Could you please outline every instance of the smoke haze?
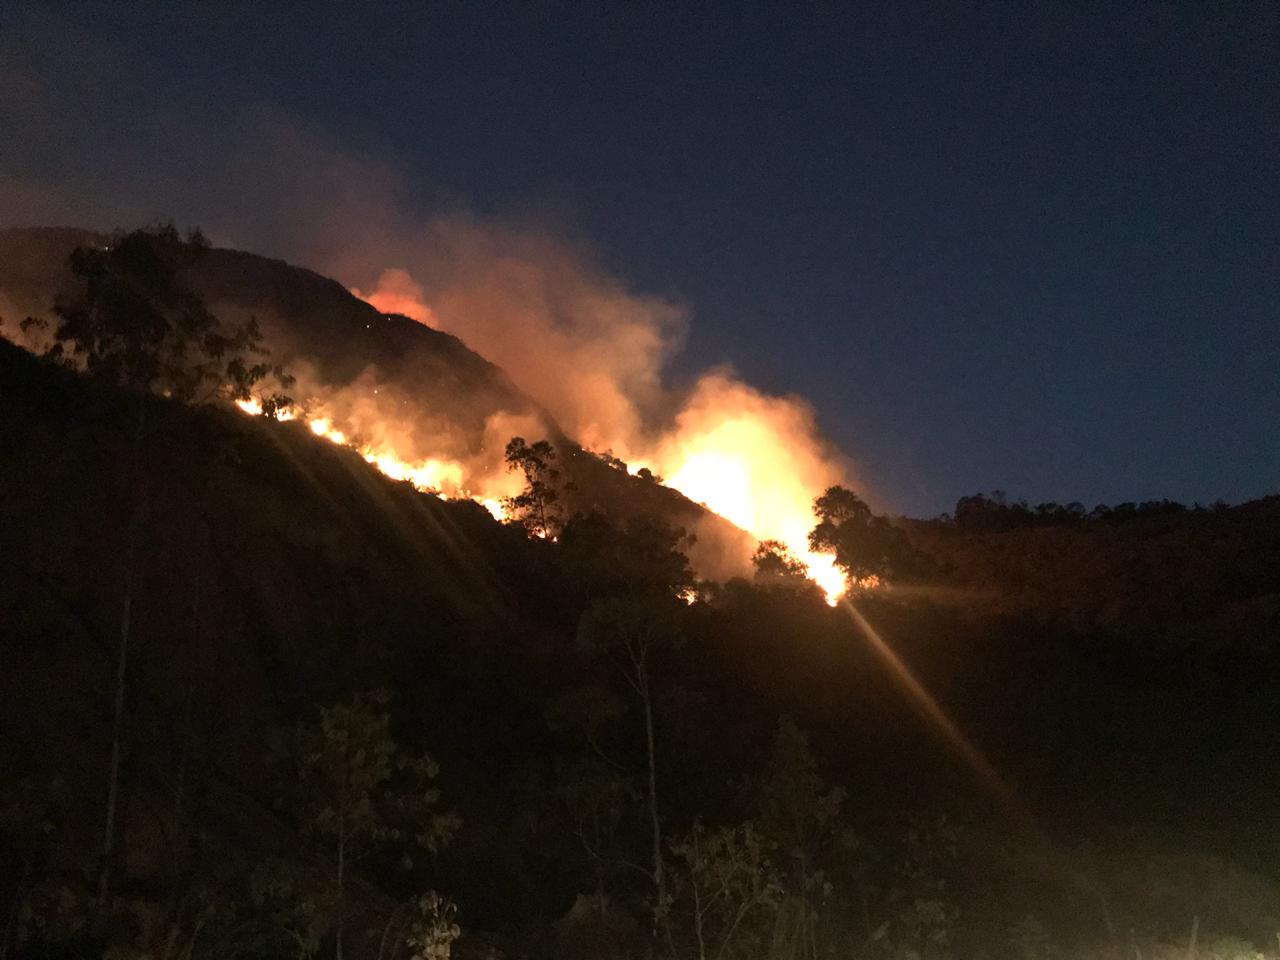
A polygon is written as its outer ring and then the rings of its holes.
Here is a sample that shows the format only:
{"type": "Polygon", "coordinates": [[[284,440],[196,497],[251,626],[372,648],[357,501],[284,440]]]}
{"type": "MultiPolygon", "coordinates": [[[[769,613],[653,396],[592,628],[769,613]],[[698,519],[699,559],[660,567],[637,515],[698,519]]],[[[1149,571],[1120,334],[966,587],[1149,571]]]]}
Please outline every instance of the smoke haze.
{"type": "MultiPolygon", "coordinates": [[[[533,223],[472,214],[460,202],[430,196],[424,178],[265,102],[215,109],[223,123],[189,114],[154,96],[143,101],[137,150],[94,152],[106,124],[119,119],[102,92],[128,83],[120,52],[70,32],[57,43],[78,53],[92,67],[74,79],[59,78],[50,50],[8,39],[0,47],[0,121],[27,147],[21,156],[6,152],[0,167],[0,225],[69,224],[107,230],[165,218],[202,227],[215,243],[287,259],[337,278],[384,312],[401,313],[455,335],[499,366],[584,446],[646,467],[761,538],[782,539],[799,552],[812,521],[811,500],[830,484],[856,482],[849,465],[820,437],[810,405],[796,397],[766,396],[723,367],[707,372],[683,389],[673,389],[665,372],[680,348],[689,316],[682,303],[637,292],[598,262],[586,246],[533,223]],[[46,156],[99,158],[93,170],[70,160],[41,163],[46,156]]],[[[348,390],[348,406],[364,434],[389,447],[402,438],[443,428],[388,420],[385,403],[356,400],[350,390],[376,387],[376,372],[348,390]]],[[[494,424],[495,432],[534,424],[494,424]]]]}

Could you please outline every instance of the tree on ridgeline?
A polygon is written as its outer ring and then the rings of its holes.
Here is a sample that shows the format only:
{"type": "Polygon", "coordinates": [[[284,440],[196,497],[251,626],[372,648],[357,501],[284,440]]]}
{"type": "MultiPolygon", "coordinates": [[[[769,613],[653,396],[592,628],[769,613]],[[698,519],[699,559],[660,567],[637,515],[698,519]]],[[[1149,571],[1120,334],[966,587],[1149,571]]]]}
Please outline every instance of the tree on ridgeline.
{"type": "Polygon", "coordinates": [[[821,597],[821,590],[809,575],[809,570],[805,563],[794,555],[783,542],[775,540],[764,540],[759,543],[752,559],[754,570],[754,581],[756,585],[774,591],[782,591],[794,595],[807,594],[817,597],[821,597]]]}
{"type": "Polygon", "coordinates": [[[564,525],[564,511],[560,501],[561,487],[561,474],[556,465],[557,458],[556,451],[549,441],[542,440],[529,444],[520,436],[511,438],[504,451],[508,470],[518,470],[524,475],[525,485],[521,492],[511,497],[504,498],[503,504],[508,514],[518,520],[530,535],[546,539],[553,539],[564,525]]]}
{"type": "MultiPolygon", "coordinates": [[[[254,318],[240,325],[225,325],[209,310],[201,295],[185,282],[183,274],[207,252],[209,242],[197,228],[183,238],[172,224],[128,232],[105,246],[81,246],[70,255],[70,269],[78,284],[78,293],[53,304],[57,321],[46,356],[82,369],[91,378],[124,389],[132,405],[132,437],[122,564],[123,588],[118,637],[106,813],[98,881],[98,907],[101,912],[106,906],[115,849],[122,759],[126,737],[125,710],[138,532],[146,505],[146,474],[141,468],[145,440],[160,427],[153,409],[161,397],[181,403],[201,403],[214,398],[247,399],[253,387],[271,377],[282,391],[293,382],[281,367],[267,363],[261,333],[254,318]]],[[[272,409],[288,400],[277,391],[269,397],[272,409]]]]}
{"type": "Polygon", "coordinates": [[[188,403],[219,397],[246,400],[257,383],[273,375],[283,389],[293,382],[280,366],[268,364],[260,330],[254,318],[237,325],[224,324],[209,310],[201,295],[186,283],[182,275],[203,257],[210,244],[197,228],[183,238],[172,224],[130,232],[104,247],[82,246],[71,253],[70,267],[81,288],[77,296],[59,300],[53,308],[57,319],[49,355],[81,364],[87,373],[144,396],[158,394],[188,403]]]}
{"type": "Polygon", "coordinates": [[[1120,503],[1113,506],[1099,504],[1089,511],[1078,501],[1061,504],[1054,502],[1042,502],[1031,506],[1025,499],[1009,500],[1004,491],[996,490],[987,495],[981,493],[960,497],[948,521],[958,530],[977,532],[998,532],[1023,528],[1078,525],[1093,522],[1119,523],[1144,518],[1162,517],[1170,518],[1205,509],[1198,506],[1188,507],[1184,504],[1168,500],[1120,503]]]}
{"type": "Polygon", "coordinates": [[[809,545],[815,551],[833,554],[836,563],[853,583],[873,578],[888,579],[917,572],[922,562],[909,543],[905,534],[885,517],[874,515],[869,506],[854,493],[840,486],[832,486],[814,501],[814,510],[819,522],[809,534],[809,545]]]}

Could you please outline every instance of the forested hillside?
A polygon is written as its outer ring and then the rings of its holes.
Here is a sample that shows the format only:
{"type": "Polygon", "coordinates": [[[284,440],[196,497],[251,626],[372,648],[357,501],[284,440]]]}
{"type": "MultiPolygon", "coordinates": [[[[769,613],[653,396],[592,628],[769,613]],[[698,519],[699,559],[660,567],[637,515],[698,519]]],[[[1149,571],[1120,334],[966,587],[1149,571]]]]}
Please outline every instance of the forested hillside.
{"type": "MultiPolygon", "coordinates": [[[[348,954],[373,957],[395,905],[436,889],[459,904],[460,952],[486,942],[509,955],[587,956],[652,950],[654,887],[643,704],[632,684],[635,663],[608,642],[621,616],[651,645],[645,665],[655,724],[655,772],[667,906],[658,924],[680,950],[696,950],[694,891],[723,885],[723,909],[744,912],[728,955],[757,956],[780,936],[796,956],[837,943],[874,955],[1024,956],[1023,949],[1094,949],[1184,941],[1194,915],[1205,935],[1263,938],[1274,921],[1276,833],[1257,828],[1273,790],[1274,607],[1247,575],[1275,544],[1264,505],[1089,530],[974,533],[942,527],[912,534],[946,568],[984,572],[856,602],[1013,785],[1037,831],[999,807],[911,703],[841,610],[829,610],[816,592],[778,580],[705,586],[692,606],[663,593],[688,577],[661,528],[618,529],[603,520],[576,520],[556,544],[529,538],[468,502],[444,502],[382,477],[352,453],[317,440],[300,426],[166,403],[134,464],[128,399],[6,345],[0,382],[4,629],[3,719],[10,953],[108,941],[205,957],[332,949],[336,930],[331,845],[291,790],[286,730],[341,722],[335,704],[387,716],[400,749],[438,761],[438,811],[459,818],[434,854],[387,835],[353,866],[342,911],[348,954]],[[1224,651],[1221,632],[1193,637],[1183,617],[1155,604],[1144,622],[1115,614],[1109,596],[1070,589],[1074,612],[991,604],[988,594],[1030,549],[1070,568],[1081,554],[1134,571],[1126,589],[1141,591],[1146,574],[1125,559],[1165,543],[1237,542],[1240,568],[1226,590],[1200,593],[1199,623],[1224,624],[1243,608],[1255,630],[1224,651]],[[91,902],[110,751],[114,648],[125,590],[134,598],[120,855],[108,927],[95,926],[91,902]],[[137,556],[132,585],[122,584],[122,551],[137,556]],[[130,548],[126,503],[143,504],[130,548]]],[[[718,906],[702,935],[725,938],[727,920],[718,906]]],[[[1186,577],[1187,562],[1170,549],[1170,580],[1186,577]]]]}
{"type": "Polygon", "coordinates": [[[0,753],[1,957],[144,956],[167,960],[332,956],[338,959],[465,956],[809,958],[1251,956],[1280,932],[1280,830],[1267,812],[1274,807],[1280,524],[1275,498],[1231,508],[1029,509],[968,497],[951,517],[921,522],[876,517],[855,494],[835,487],[819,499],[815,542],[860,584],[835,608],[775,547],[760,550],[755,576],[713,582],[695,577],[677,510],[645,511],[643,496],[615,505],[604,486],[585,499],[574,456],[663,504],[672,492],[562,444],[512,443],[507,464],[524,484],[505,523],[471,500],[446,500],[380,474],[357,451],[320,439],[303,423],[246,415],[231,406],[270,372],[242,362],[253,328],[220,321],[164,264],[189,252],[173,237],[134,236],[132,252],[82,254],[87,300],[61,303],[54,338],[69,349],[41,358],[0,339],[0,753]]]}
{"type": "MultiPolygon", "coordinates": [[[[390,441],[400,458],[447,458],[459,461],[473,478],[485,479],[503,471],[502,448],[514,433],[534,430],[557,448],[573,508],[588,511],[606,507],[615,517],[653,515],[697,533],[693,549],[700,568],[718,576],[744,572],[752,548],[749,536],[673,490],[626,473],[625,464],[611,463],[581,449],[547,411],[515,386],[508,375],[453,336],[397,314],[384,314],[328,278],[278,260],[230,249],[208,248],[181,267],[183,280],[202,296],[214,314],[230,323],[256,322],[273,363],[282,364],[297,379],[290,392],[301,401],[314,401],[327,417],[339,419],[347,428],[390,441]]],[[[69,268],[69,256],[80,244],[106,249],[116,238],[73,228],[0,229],[0,322],[0,336],[20,337],[20,323],[29,316],[49,320],[57,303],[77,294],[82,286],[69,268]]],[[[34,332],[29,340],[44,347],[49,335],[34,332]]]]}

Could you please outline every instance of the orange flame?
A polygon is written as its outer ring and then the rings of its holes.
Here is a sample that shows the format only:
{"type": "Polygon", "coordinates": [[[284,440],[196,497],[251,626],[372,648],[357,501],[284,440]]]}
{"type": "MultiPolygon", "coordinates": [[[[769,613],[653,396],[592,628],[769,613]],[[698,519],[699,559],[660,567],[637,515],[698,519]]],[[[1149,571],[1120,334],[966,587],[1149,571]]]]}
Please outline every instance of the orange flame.
{"type": "MultiPolygon", "coordinates": [[[[816,521],[811,508],[816,489],[798,464],[784,437],[778,436],[778,423],[748,408],[731,418],[720,411],[696,425],[686,424],[658,451],[657,472],[669,471],[664,483],[758,538],[778,540],[805,566],[808,575],[821,589],[832,607],[847,591],[847,580],[830,554],[816,553],[808,548],[808,533],[816,521]]],[[[475,499],[500,521],[507,518],[500,496],[485,493],[475,498],[468,487],[465,467],[455,460],[428,458],[416,462],[403,459],[393,449],[356,445],[327,416],[307,419],[310,430],[317,436],[354,449],[383,474],[440,496],[475,499]]],[[[263,408],[253,400],[236,402],[245,413],[260,415],[263,408]]],[[[302,416],[299,410],[288,408],[278,412],[278,419],[287,420],[302,416]]],[[[627,467],[633,475],[650,463],[636,460],[627,467]]]]}
{"type": "Polygon", "coordinates": [[[545,403],[579,440],[597,449],[609,448],[631,463],[633,473],[646,466],[672,487],[761,540],[779,540],[800,560],[833,606],[847,590],[846,578],[830,555],[813,553],[808,546],[808,534],[816,523],[812,503],[829,486],[847,483],[848,465],[822,441],[811,409],[802,398],[765,396],[723,369],[702,375],[671,426],[656,437],[646,435],[638,399],[661,391],[661,363],[669,347],[670,307],[647,299],[630,297],[611,281],[595,278],[572,259],[552,258],[550,264],[521,255],[485,260],[459,285],[444,285],[429,305],[424,289],[405,268],[385,270],[372,291],[351,290],[383,313],[396,312],[459,335],[496,361],[521,371],[522,385],[545,403]],[[537,305],[554,302],[554,311],[537,305]]]}
{"type": "MultiPolygon", "coordinates": [[[[815,468],[825,465],[824,454],[794,443],[808,413],[793,402],[764,397],[733,380],[706,381],[678,420],[677,427],[657,449],[653,465],[668,475],[665,483],[760,539],[780,540],[799,559],[833,606],[846,591],[848,583],[831,555],[812,552],[806,538],[815,521],[812,512],[815,468]]],[[[417,461],[405,460],[387,445],[357,444],[327,416],[307,417],[308,427],[316,436],[355,450],[382,474],[439,496],[475,499],[498,520],[506,519],[499,489],[472,495],[463,463],[454,460],[430,457],[417,461]]],[[[249,415],[261,415],[264,407],[256,400],[238,400],[235,405],[249,415]]],[[[295,406],[276,411],[277,420],[301,419],[305,413],[295,406]]],[[[627,467],[632,474],[652,464],[638,460],[627,467]]]]}
{"type": "Polygon", "coordinates": [[[810,551],[807,537],[815,522],[813,499],[829,486],[843,482],[843,475],[827,450],[818,443],[810,409],[796,398],[768,397],[722,372],[704,377],[676,421],[675,428],[659,445],[654,455],[658,472],[667,475],[666,483],[760,539],[779,540],[807,567],[808,575],[822,590],[833,607],[847,589],[845,577],[830,555],[810,551]]]}
{"type": "MultiPolygon", "coordinates": [[[[368,463],[385,475],[395,480],[407,482],[420,491],[432,493],[444,499],[458,498],[474,499],[465,485],[464,465],[454,460],[427,458],[416,462],[402,459],[392,450],[353,443],[344,431],[336,429],[331,418],[321,416],[307,419],[307,424],[312,433],[335,444],[356,450],[368,463]]],[[[477,501],[499,521],[507,519],[500,499],[493,497],[483,497],[477,501]]],[[[257,399],[235,400],[235,405],[244,413],[254,416],[261,416],[265,410],[257,399]]],[[[296,407],[285,407],[276,411],[275,418],[283,422],[303,417],[303,411],[296,407]]]]}

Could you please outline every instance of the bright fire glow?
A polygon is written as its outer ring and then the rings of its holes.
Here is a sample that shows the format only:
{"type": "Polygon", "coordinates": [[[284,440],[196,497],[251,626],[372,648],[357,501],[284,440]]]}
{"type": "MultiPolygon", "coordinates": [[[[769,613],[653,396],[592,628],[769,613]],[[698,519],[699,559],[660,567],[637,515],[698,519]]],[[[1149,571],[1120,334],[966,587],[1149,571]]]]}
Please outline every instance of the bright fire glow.
{"type": "MultiPolygon", "coordinates": [[[[258,416],[263,414],[264,409],[260,401],[255,398],[235,400],[235,405],[241,410],[249,415],[258,416]]],[[[299,412],[293,407],[281,407],[275,411],[275,417],[278,421],[285,422],[295,419],[299,412]]]]}
{"type": "Polygon", "coordinates": [[[501,366],[518,374],[518,385],[541,400],[570,433],[592,449],[609,450],[626,461],[633,476],[645,467],[669,485],[760,539],[780,540],[800,560],[833,605],[847,587],[831,556],[808,550],[808,534],[816,522],[811,505],[830,485],[849,485],[849,465],[823,441],[810,406],[801,397],[767,396],[723,368],[700,376],[673,422],[652,433],[642,408],[662,392],[662,366],[677,337],[680,311],[661,301],[631,295],[614,279],[597,276],[565,251],[521,244],[494,257],[484,238],[462,232],[479,246],[463,245],[479,258],[459,263],[457,274],[433,290],[430,304],[424,287],[404,268],[385,270],[371,291],[351,291],[384,313],[397,312],[457,336],[501,366]]]}
{"type": "Polygon", "coordinates": [[[453,488],[461,488],[463,484],[463,469],[460,463],[429,458],[417,464],[412,464],[399,460],[391,453],[386,452],[376,453],[364,449],[361,455],[383,473],[394,479],[407,481],[417,488],[438,491],[453,488]]]}
{"type": "MultiPolygon", "coordinates": [[[[464,466],[457,461],[433,458],[428,458],[415,462],[402,459],[389,449],[353,443],[345,432],[336,428],[329,417],[311,417],[306,422],[312,433],[333,443],[356,450],[366,461],[385,475],[395,480],[407,482],[420,491],[432,493],[445,499],[457,498],[472,499],[471,493],[464,486],[464,466]]],[[[506,519],[501,499],[486,497],[477,501],[499,521],[506,519]]],[[[236,406],[244,413],[255,416],[263,415],[263,405],[256,399],[236,400],[236,406]]],[[[276,411],[276,420],[287,421],[300,418],[304,413],[296,407],[286,407],[276,411]]]]}
{"type": "MultiPolygon", "coordinates": [[[[847,589],[845,578],[831,555],[811,552],[806,538],[815,521],[812,511],[814,465],[787,443],[788,422],[773,409],[760,409],[769,401],[752,392],[734,415],[725,414],[724,397],[717,397],[703,409],[695,402],[681,414],[677,430],[657,449],[654,462],[659,474],[666,473],[665,484],[708,508],[759,539],[777,539],[807,567],[808,574],[833,606],[847,589]]],[[[462,463],[434,457],[410,462],[385,445],[374,447],[355,442],[328,417],[318,416],[305,419],[312,433],[338,445],[355,449],[366,461],[387,476],[443,497],[472,498],[462,463]]],[[[500,497],[482,494],[475,499],[499,521],[507,518],[500,497]]],[[[263,407],[257,399],[235,401],[238,408],[249,415],[262,415],[263,407]]],[[[277,419],[290,420],[305,416],[296,406],[277,410],[277,419]]],[[[628,464],[632,475],[652,464],[642,460],[628,464]]],[[[724,386],[732,393],[736,385],[726,380],[724,386]]],[[[782,406],[783,414],[792,414],[793,406],[782,406]]]]}
{"type": "Polygon", "coordinates": [[[311,419],[308,425],[314,434],[329,440],[334,443],[343,446],[350,445],[344,432],[334,429],[330,420],[324,417],[311,419]]]}
{"type": "Polygon", "coordinates": [[[797,501],[769,500],[770,490],[760,490],[759,486],[772,486],[766,478],[762,484],[755,481],[751,463],[743,456],[715,450],[706,450],[690,456],[676,473],[667,479],[667,485],[704,504],[739,527],[762,539],[776,539],[786,545],[791,554],[805,564],[809,576],[823,591],[829,604],[834,606],[846,590],[845,576],[836,565],[832,555],[813,552],[808,547],[808,532],[816,523],[811,506],[812,498],[807,490],[800,491],[797,501]]]}
{"type": "Polygon", "coordinates": [[[760,539],[778,540],[807,567],[809,577],[823,590],[829,604],[834,605],[847,589],[845,578],[831,555],[810,551],[807,537],[816,522],[812,505],[815,497],[827,487],[844,481],[827,453],[804,441],[815,434],[809,410],[794,400],[767,397],[726,376],[707,376],[677,419],[676,427],[655,453],[657,473],[666,475],[665,483],[760,539]]]}

